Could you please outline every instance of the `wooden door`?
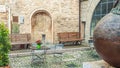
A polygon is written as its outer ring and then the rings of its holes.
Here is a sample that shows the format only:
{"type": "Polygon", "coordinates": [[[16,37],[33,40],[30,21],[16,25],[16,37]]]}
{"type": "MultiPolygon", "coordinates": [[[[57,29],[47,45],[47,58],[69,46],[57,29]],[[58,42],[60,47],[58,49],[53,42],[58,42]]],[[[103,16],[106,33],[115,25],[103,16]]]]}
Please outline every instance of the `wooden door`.
{"type": "Polygon", "coordinates": [[[85,38],[85,27],[86,23],[84,22],[82,22],[81,25],[81,37],[84,38],[85,38]]]}
{"type": "Polygon", "coordinates": [[[46,41],[51,42],[52,42],[52,25],[50,16],[43,12],[41,12],[34,14],[34,16],[32,18],[32,41],[41,40],[42,40],[42,34],[45,34],[46,36],[46,41]]]}

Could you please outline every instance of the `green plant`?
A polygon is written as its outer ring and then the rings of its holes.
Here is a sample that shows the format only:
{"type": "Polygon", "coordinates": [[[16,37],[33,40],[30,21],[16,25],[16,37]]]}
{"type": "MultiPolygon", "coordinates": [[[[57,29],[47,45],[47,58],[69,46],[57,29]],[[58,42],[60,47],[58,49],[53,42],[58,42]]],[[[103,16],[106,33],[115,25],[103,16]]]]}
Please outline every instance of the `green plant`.
{"type": "Polygon", "coordinates": [[[0,23],[0,67],[3,66],[5,66],[9,64],[9,60],[8,55],[9,52],[11,47],[9,39],[9,32],[7,28],[4,24],[5,23],[0,23]]]}
{"type": "Polygon", "coordinates": [[[19,33],[19,24],[15,23],[13,23],[12,26],[12,33],[19,33]]]}

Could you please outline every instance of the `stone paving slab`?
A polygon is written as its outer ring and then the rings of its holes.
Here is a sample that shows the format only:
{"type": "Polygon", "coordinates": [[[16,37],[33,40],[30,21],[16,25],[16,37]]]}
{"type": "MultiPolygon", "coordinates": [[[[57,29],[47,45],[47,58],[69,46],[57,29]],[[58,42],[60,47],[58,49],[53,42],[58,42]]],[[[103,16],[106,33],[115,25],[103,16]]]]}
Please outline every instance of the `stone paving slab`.
{"type": "Polygon", "coordinates": [[[116,68],[111,66],[108,64],[108,63],[103,60],[99,60],[99,61],[86,62],[83,62],[83,68],[116,68]]]}
{"type": "MultiPolygon", "coordinates": [[[[67,49],[63,51],[66,51],[62,54],[57,55],[55,54],[47,54],[42,56],[45,58],[46,63],[42,63],[41,61],[40,65],[33,62],[32,63],[33,57],[36,58],[33,56],[33,52],[32,54],[31,51],[28,50],[24,52],[25,51],[19,51],[15,52],[15,51],[9,54],[10,62],[10,64],[11,68],[58,68],[58,66],[61,68],[82,68],[82,62],[93,61],[98,60],[101,58],[97,57],[96,51],[94,49],[84,48],[86,49],[82,48],[78,49],[79,48],[75,48],[71,49],[67,49]]],[[[39,53],[35,52],[38,54],[41,54],[39,53]]],[[[39,60],[35,61],[36,62],[39,60]]]]}

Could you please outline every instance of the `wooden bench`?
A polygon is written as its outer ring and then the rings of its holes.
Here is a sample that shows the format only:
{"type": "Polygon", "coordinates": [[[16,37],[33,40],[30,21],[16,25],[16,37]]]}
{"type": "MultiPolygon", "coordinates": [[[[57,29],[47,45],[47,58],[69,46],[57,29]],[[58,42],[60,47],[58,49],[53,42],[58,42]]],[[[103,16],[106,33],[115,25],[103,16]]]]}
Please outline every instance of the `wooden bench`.
{"type": "Polygon", "coordinates": [[[12,45],[12,50],[14,50],[15,47],[20,48],[21,47],[21,48],[28,48],[28,45],[30,45],[31,44],[31,41],[30,40],[31,40],[31,37],[30,34],[11,34],[9,36],[10,37],[11,45],[12,45]],[[18,47],[16,45],[19,45],[18,47]],[[20,47],[19,47],[20,46],[20,47]]]}
{"type": "Polygon", "coordinates": [[[56,34],[58,35],[58,39],[59,43],[74,42],[73,43],[73,44],[77,44],[80,43],[80,45],[83,39],[82,40],[81,36],[79,32],[63,32],[61,33],[56,34]]]}

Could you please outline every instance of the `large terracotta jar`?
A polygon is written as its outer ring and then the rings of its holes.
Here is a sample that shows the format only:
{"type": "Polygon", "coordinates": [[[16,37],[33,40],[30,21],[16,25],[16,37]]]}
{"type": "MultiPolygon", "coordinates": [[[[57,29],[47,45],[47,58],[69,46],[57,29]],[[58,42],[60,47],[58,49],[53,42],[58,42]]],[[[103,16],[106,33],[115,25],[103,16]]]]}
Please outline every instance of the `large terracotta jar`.
{"type": "Polygon", "coordinates": [[[120,1],[118,0],[116,3],[116,4],[109,14],[108,14],[100,20],[95,28],[93,37],[94,41],[94,45],[96,50],[101,57],[107,62],[111,65],[118,68],[119,66],[120,68],[120,1]]]}

